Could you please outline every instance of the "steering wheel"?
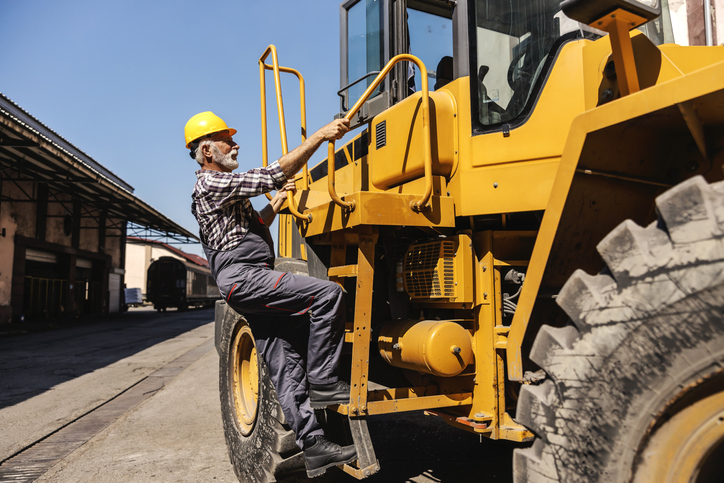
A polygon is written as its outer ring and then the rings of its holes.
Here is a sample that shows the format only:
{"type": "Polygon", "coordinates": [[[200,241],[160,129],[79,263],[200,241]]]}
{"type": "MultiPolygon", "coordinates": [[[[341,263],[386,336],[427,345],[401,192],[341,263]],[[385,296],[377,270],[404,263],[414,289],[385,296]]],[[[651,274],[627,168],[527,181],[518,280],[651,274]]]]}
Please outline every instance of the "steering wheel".
{"type": "Polygon", "coordinates": [[[510,87],[515,91],[522,81],[529,84],[532,77],[531,73],[526,71],[519,67],[519,64],[522,58],[528,53],[529,49],[525,48],[519,51],[513,58],[509,66],[507,73],[507,81],[510,87]]]}

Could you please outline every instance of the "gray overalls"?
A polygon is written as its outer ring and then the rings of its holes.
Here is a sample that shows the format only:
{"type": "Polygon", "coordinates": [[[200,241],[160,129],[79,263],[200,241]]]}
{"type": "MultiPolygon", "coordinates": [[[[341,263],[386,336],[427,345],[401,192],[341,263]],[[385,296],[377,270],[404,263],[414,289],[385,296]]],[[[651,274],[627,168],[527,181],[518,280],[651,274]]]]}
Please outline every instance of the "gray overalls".
{"type": "Polygon", "coordinates": [[[343,343],[345,315],[343,291],[336,283],[309,277],[274,271],[274,249],[269,230],[257,212],[253,210],[247,233],[240,244],[230,250],[224,251],[203,247],[220,291],[229,305],[246,318],[255,337],[257,352],[266,362],[286,420],[295,434],[297,443],[302,449],[304,437],[323,434],[309,403],[308,384],[328,384],[338,381],[337,372],[343,343]]]}

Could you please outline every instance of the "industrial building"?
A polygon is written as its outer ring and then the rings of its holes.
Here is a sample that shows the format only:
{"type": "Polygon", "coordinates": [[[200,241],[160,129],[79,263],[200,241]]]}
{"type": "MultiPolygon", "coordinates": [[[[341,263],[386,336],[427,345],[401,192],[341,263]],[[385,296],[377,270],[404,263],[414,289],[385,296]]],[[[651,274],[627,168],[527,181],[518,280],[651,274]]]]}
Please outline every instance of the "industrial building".
{"type": "Polygon", "coordinates": [[[671,24],[673,36],[664,31],[665,37],[680,45],[703,46],[721,45],[724,41],[724,0],[718,0],[704,1],[700,0],[662,0],[662,16],[666,25],[671,24]]]}
{"type": "Polygon", "coordinates": [[[65,318],[118,312],[122,308],[127,237],[131,235],[188,243],[197,242],[197,237],[134,195],[131,186],[5,96],[0,93],[0,324],[16,321],[44,318],[65,318]]]}

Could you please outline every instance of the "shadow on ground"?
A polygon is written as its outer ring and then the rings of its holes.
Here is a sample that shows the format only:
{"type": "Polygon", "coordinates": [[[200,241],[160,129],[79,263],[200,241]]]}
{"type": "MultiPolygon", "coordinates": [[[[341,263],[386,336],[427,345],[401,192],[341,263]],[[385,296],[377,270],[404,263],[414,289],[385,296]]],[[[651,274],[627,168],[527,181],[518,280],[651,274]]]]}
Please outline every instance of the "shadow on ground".
{"type": "MultiPolygon", "coordinates": [[[[372,417],[368,423],[370,433],[381,468],[379,473],[365,480],[371,483],[394,482],[410,482],[421,483],[442,482],[446,483],[489,482],[512,483],[512,457],[514,448],[522,446],[506,441],[493,441],[465,431],[451,427],[438,417],[424,415],[421,411],[372,417]]],[[[344,475],[341,481],[345,483],[356,481],[352,476],[344,475]]]]}
{"type": "MultiPolygon", "coordinates": [[[[180,312],[172,311],[160,313],[150,310],[133,310],[118,316],[85,320],[83,325],[33,333],[19,334],[16,330],[13,335],[0,337],[0,409],[19,403],[51,389],[57,385],[117,362],[161,342],[175,337],[213,321],[215,313],[211,307],[180,312]]],[[[62,322],[55,324],[61,326],[62,322]]]]}

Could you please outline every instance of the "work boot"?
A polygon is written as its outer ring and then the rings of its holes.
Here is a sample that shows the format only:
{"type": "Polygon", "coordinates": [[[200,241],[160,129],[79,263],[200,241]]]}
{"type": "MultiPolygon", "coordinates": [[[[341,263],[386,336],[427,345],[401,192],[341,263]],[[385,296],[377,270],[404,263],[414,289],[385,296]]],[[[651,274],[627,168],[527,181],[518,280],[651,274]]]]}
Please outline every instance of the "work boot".
{"type": "Polygon", "coordinates": [[[350,400],[350,386],[346,383],[342,381],[329,384],[310,384],[309,396],[311,408],[316,409],[324,408],[330,405],[341,404],[349,404],[350,400]]]}
{"type": "Polygon", "coordinates": [[[307,474],[310,479],[324,474],[329,467],[352,463],[356,458],[356,451],[354,445],[346,446],[342,447],[332,442],[328,441],[325,437],[321,436],[310,436],[304,439],[304,448],[303,452],[307,474]]]}

